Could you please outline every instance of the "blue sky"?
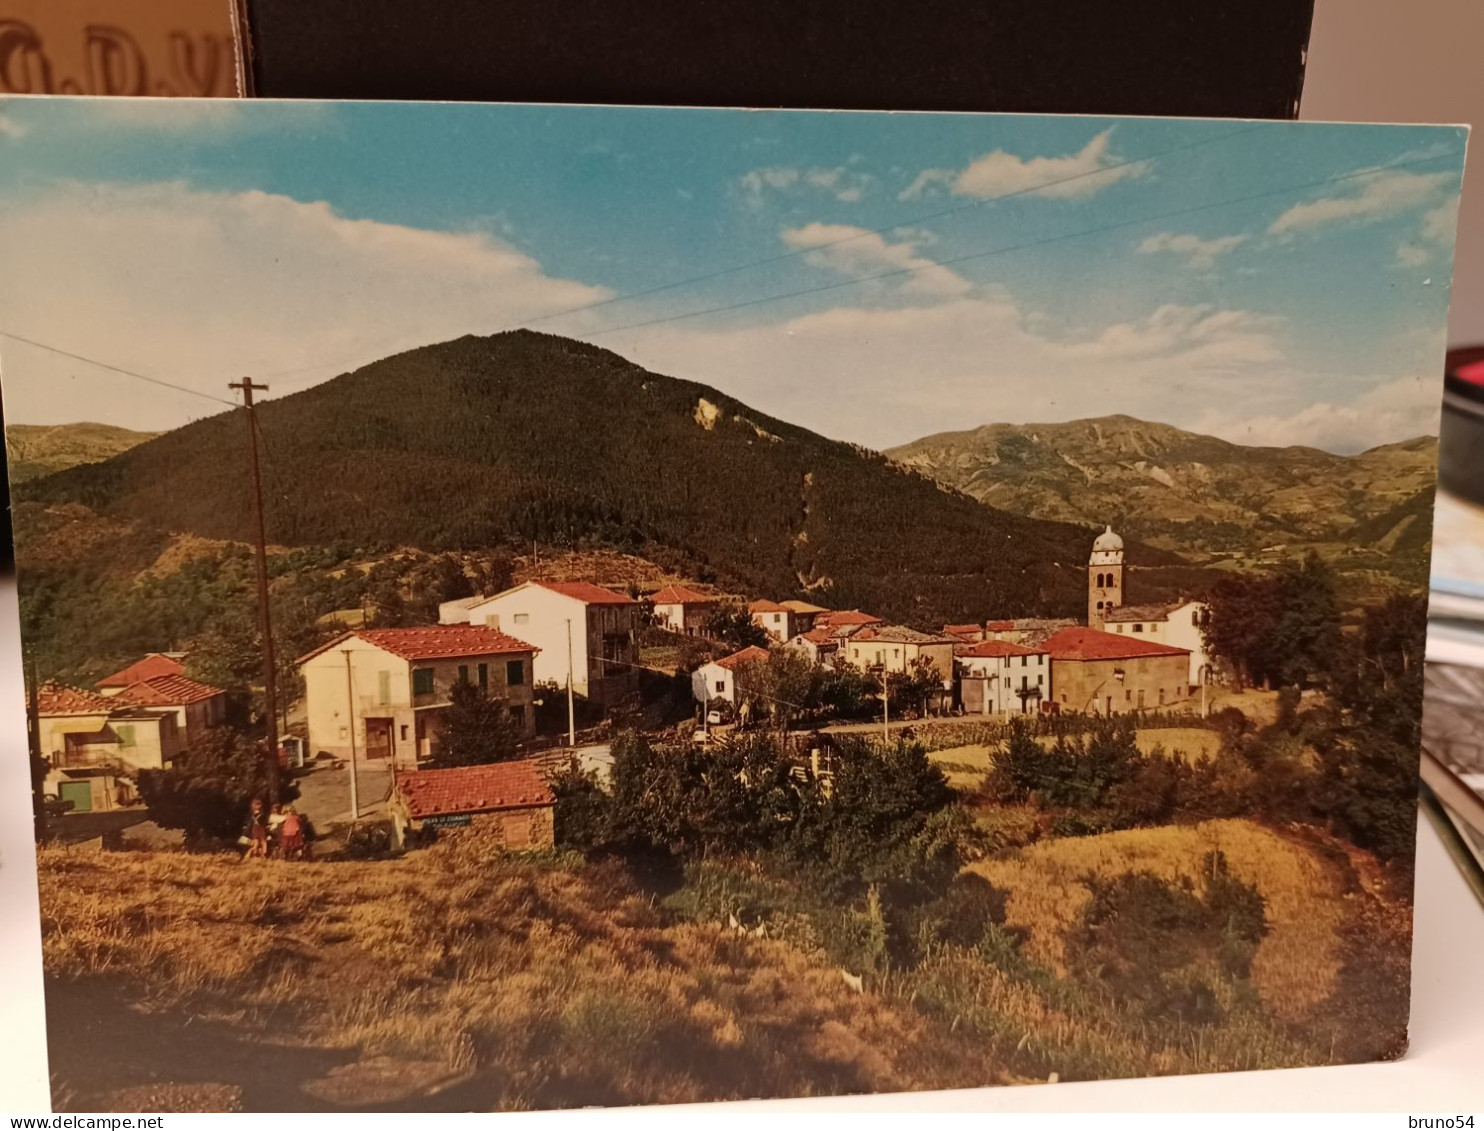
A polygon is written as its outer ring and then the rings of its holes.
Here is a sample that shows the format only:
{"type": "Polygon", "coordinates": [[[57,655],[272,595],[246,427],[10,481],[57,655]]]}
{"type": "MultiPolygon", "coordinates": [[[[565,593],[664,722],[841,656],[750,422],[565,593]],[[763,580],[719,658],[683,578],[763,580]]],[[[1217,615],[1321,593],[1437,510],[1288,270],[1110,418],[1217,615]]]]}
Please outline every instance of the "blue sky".
{"type": "MultiPolygon", "coordinates": [[[[658,371],[709,382],[772,415],[872,447],[995,421],[1051,421],[1121,411],[1254,443],[1307,443],[1345,451],[1435,430],[1456,201],[1465,137],[1459,128],[918,114],[851,114],[418,104],[9,100],[0,107],[0,328],[213,394],[246,371],[289,393],[400,348],[522,325],[593,340],[658,371]],[[721,272],[720,276],[574,313],[573,307],[721,272]]],[[[217,405],[0,341],[8,420],[47,423],[87,418],[158,429],[220,409],[217,405]]]]}

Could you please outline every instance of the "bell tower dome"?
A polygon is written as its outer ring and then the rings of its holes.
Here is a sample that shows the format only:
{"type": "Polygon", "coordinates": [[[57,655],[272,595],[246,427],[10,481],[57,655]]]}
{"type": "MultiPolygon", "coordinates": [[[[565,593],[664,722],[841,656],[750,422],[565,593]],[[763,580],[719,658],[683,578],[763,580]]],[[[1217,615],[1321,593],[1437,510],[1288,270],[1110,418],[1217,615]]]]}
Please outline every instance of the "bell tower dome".
{"type": "Polygon", "coordinates": [[[1103,631],[1106,614],[1124,603],[1124,547],[1122,539],[1109,525],[1094,541],[1088,565],[1088,582],[1089,588],[1087,621],[1090,627],[1103,631]]]}

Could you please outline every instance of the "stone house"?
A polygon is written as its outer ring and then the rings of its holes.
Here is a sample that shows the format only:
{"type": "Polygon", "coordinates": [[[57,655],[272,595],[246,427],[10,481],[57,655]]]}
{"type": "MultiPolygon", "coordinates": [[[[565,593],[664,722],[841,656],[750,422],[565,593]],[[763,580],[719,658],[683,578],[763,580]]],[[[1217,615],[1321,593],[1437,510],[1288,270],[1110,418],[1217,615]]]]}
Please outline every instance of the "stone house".
{"type": "Polygon", "coordinates": [[[396,775],[390,806],[397,844],[404,846],[410,837],[429,830],[479,838],[506,852],[546,848],[554,844],[554,796],[536,761],[523,760],[438,770],[399,771],[396,775]]]}
{"type": "Polygon", "coordinates": [[[1065,628],[1047,638],[1043,646],[1051,658],[1051,681],[1056,707],[1059,711],[1111,715],[1163,709],[1179,709],[1189,705],[1189,652],[1182,648],[1084,627],[1065,628]]]}

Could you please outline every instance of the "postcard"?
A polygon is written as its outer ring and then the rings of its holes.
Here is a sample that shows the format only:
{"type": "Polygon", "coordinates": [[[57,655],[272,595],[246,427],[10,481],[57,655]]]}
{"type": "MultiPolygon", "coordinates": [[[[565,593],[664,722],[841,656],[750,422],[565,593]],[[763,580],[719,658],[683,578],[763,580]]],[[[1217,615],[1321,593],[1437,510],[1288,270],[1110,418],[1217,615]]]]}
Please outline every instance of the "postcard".
{"type": "Polygon", "coordinates": [[[51,1077],[60,1111],[512,1110],[994,1086],[1354,1062],[1404,1055],[1426,601],[1445,324],[1465,129],[1205,120],[474,105],[38,99],[0,101],[0,347],[26,662],[51,1077]]]}

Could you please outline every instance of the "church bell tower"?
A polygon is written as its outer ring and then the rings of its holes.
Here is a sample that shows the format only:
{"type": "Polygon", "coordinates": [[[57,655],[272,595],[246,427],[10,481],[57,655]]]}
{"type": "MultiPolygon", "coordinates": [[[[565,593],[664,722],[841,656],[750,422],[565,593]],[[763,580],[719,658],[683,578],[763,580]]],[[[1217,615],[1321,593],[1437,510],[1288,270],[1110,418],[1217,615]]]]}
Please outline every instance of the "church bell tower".
{"type": "Polygon", "coordinates": [[[1095,539],[1088,565],[1088,583],[1089,587],[1087,624],[1094,629],[1103,630],[1106,614],[1124,603],[1124,549],[1122,539],[1107,526],[1104,532],[1095,539]]]}

